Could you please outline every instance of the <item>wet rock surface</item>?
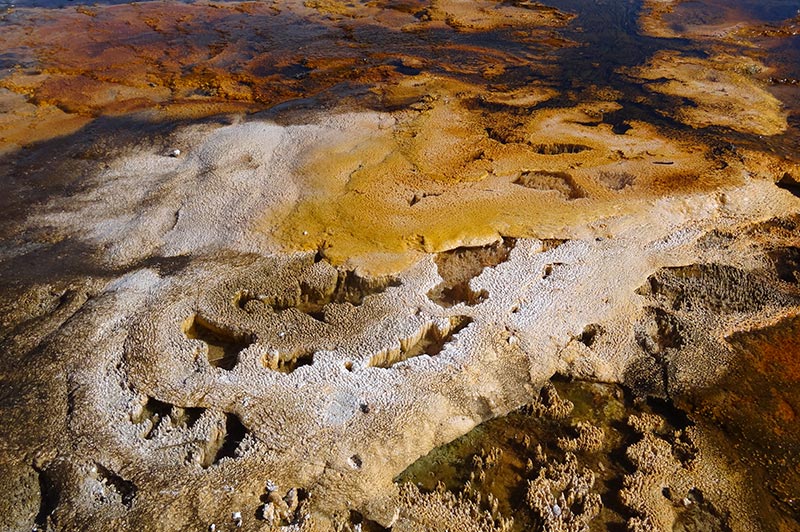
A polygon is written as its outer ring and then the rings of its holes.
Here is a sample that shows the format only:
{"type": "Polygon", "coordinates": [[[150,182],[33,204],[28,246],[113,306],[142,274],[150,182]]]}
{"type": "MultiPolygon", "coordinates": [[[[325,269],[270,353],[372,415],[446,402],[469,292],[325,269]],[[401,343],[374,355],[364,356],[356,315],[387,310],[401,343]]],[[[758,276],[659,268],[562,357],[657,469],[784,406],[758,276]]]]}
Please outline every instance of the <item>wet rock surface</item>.
{"type": "MultiPolygon", "coordinates": [[[[661,401],[634,401],[621,386],[557,379],[543,388],[542,397],[505,417],[489,421],[467,435],[427,455],[401,475],[400,481],[412,483],[425,493],[453,492],[497,518],[497,530],[578,530],[619,529],[642,530],[740,529],[749,525],[739,516],[756,509],[746,495],[733,500],[719,495],[733,489],[743,490],[746,476],[730,467],[725,456],[684,413],[661,401]],[[708,469],[726,473],[722,480],[703,478],[708,469]],[[511,524],[503,520],[503,516],[514,516],[511,524]],[[582,441],[579,446],[564,443],[582,441]]],[[[771,527],[788,526],[778,518],[763,520],[762,525],[771,527]]]]}
{"type": "Polygon", "coordinates": [[[705,19],[693,3],[657,2],[596,8],[580,2],[315,2],[146,3],[63,7],[22,4],[3,13],[1,174],[7,185],[0,221],[0,468],[12,487],[0,510],[8,530],[522,530],[791,530],[799,526],[798,331],[800,264],[796,92],[785,63],[766,52],[791,37],[792,21],[780,4],[770,17],[727,12],[705,19]],[[677,25],[672,13],[694,12],[691,24],[677,25]]]}

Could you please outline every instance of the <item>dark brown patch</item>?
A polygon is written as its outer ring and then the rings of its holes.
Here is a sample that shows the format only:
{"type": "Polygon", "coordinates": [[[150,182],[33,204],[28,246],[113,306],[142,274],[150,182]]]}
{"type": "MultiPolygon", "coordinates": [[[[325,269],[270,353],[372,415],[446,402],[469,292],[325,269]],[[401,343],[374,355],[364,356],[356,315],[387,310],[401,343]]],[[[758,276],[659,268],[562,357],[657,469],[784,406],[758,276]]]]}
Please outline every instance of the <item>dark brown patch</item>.
{"type": "Polygon", "coordinates": [[[251,335],[236,332],[219,325],[215,324],[196,313],[186,323],[183,328],[183,332],[187,338],[200,340],[206,343],[208,348],[208,360],[211,365],[226,370],[232,370],[238,361],[239,353],[253,343],[254,339],[251,335]]]}
{"type": "Polygon", "coordinates": [[[586,193],[569,173],[565,172],[552,172],[540,170],[523,172],[513,183],[532,189],[546,191],[551,190],[556,191],[568,199],[576,199],[586,197],[586,193]]]}
{"type": "Polygon", "coordinates": [[[483,291],[476,292],[471,289],[469,285],[470,280],[482,273],[485,268],[493,267],[507,260],[510,253],[516,243],[515,239],[505,238],[491,245],[476,247],[463,247],[440,253],[436,257],[437,271],[444,281],[428,292],[428,297],[441,306],[448,307],[461,303],[472,305],[480,302],[489,295],[483,291]]]}

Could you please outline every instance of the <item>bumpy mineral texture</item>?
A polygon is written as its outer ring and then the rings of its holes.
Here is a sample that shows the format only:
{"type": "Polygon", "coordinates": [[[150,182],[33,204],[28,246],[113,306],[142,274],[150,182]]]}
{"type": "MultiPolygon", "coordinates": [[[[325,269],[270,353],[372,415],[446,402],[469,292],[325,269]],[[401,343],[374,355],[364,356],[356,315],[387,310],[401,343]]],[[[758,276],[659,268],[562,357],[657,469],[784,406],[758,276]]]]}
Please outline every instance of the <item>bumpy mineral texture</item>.
{"type": "MultiPolygon", "coordinates": [[[[651,50],[638,62],[607,65],[608,87],[577,72],[573,86],[556,84],[583,52],[576,13],[529,2],[409,2],[336,2],[139,4],[69,8],[47,16],[31,8],[7,11],[1,41],[14,65],[0,76],[3,133],[0,168],[10,192],[1,198],[0,245],[0,468],[11,489],[0,510],[9,530],[485,530],[508,532],[528,525],[554,531],[583,531],[603,523],[639,530],[714,528],[738,531],[789,530],[798,523],[797,421],[800,211],[794,110],[762,75],[764,63],[734,50],[651,50]],[[532,428],[471,454],[470,480],[433,488],[402,481],[410,466],[501,418],[532,428]],[[566,381],[602,383],[589,407],[555,389],[566,381]],[[741,446],[764,452],[743,463],[741,446]],[[769,489],[747,480],[750,467],[769,489]]],[[[668,10],[651,1],[648,27],[653,40],[668,10]]]]}

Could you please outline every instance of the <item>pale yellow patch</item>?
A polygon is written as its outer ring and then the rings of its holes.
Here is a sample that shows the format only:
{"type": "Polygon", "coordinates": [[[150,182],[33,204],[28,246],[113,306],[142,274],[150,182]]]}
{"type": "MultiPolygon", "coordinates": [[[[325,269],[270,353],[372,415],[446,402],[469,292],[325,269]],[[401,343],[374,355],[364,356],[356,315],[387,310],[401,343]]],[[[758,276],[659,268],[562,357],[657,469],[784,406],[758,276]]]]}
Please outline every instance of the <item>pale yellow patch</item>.
{"type": "Polygon", "coordinates": [[[602,102],[565,109],[541,110],[525,115],[493,113],[490,118],[475,108],[460,84],[457,95],[444,89],[445,85],[432,83],[426,88],[432,89],[417,111],[396,114],[396,121],[367,121],[325,138],[318,147],[305,154],[296,178],[301,197],[287,217],[268,212],[259,225],[289,249],[320,250],[331,262],[351,265],[376,274],[394,272],[418,260],[421,253],[442,251],[460,246],[481,245],[497,240],[500,236],[558,238],[605,236],[597,221],[643,207],[641,202],[686,188],[707,188],[741,178],[734,170],[716,171],[702,146],[663,137],[656,128],[636,121],[625,135],[614,134],[610,125],[601,123],[603,114],[620,108],[615,102],[602,102]],[[530,187],[521,175],[543,171],[545,184],[566,175],[565,183],[530,187]],[[580,190],[581,194],[565,194],[568,185],[580,190]]]}
{"type": "Polygon", "coordinates": [[[719,55],[707,59],[683,56],[676,52],[663,51],[658,53],[645,65],[628,71],[630,75],[645,81],[647,90],[666,95],[690,99],[695,105],[667,109],[663,110],[680,121],[694,127],[723,126],[740,132],[762,135],[778,135],[788,129],[787,114],[780,101],[766,90],[763,84],[745,73],[760,70],[764,67],[748,58],[719,55]]]}

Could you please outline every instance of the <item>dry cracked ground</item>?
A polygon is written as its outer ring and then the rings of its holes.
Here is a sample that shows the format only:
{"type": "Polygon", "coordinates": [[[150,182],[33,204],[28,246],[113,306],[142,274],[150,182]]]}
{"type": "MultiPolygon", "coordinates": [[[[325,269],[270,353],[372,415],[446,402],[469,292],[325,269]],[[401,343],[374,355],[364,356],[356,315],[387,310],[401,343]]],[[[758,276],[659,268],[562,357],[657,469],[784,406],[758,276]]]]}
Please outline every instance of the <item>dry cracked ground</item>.
{"type": "Polygon", "coordinates": [[[800,163],[798,152],[797,16],[790,2],[710,2],[650,1],[635,3],[452,1],[312,2],[148,3],[67,7],[33,2],[5,8],[2,18],[0,169],[6,193],[0,200],[0,470],[8,488],[0,504],[0,530],[505,531],[791,531],[800,528],[800,163]]]}

